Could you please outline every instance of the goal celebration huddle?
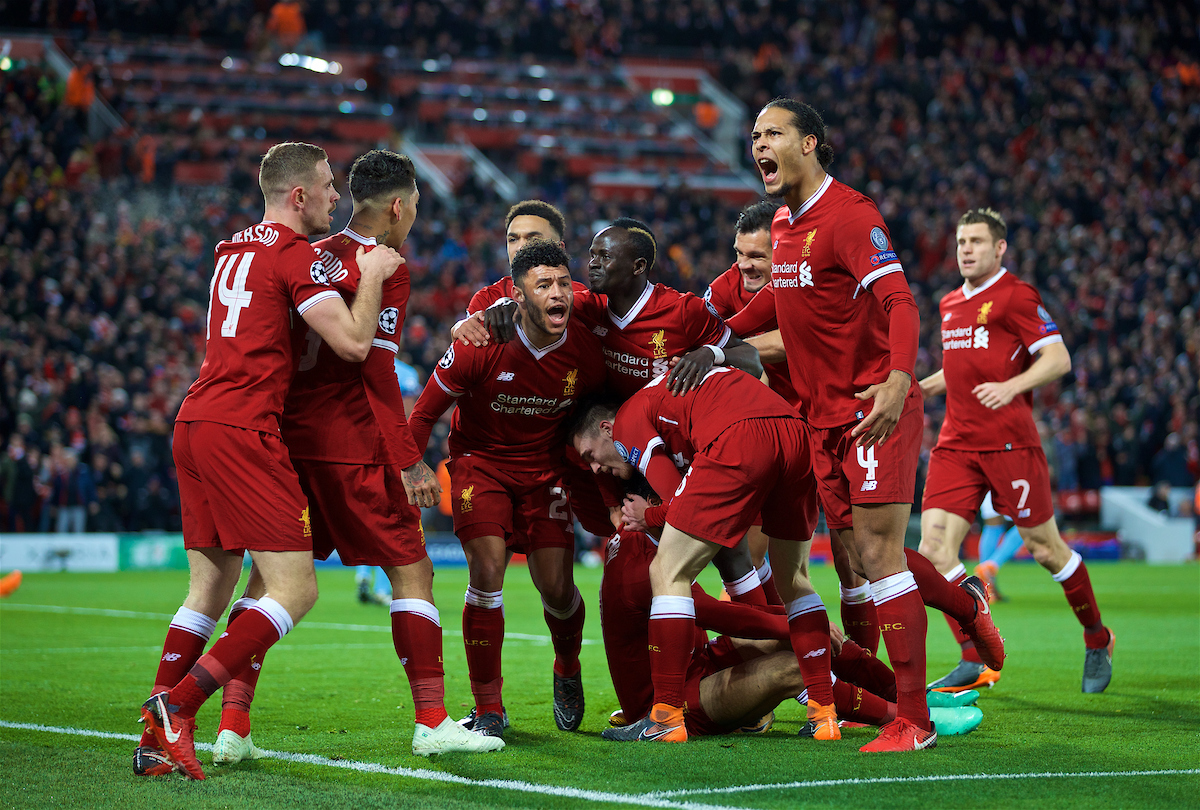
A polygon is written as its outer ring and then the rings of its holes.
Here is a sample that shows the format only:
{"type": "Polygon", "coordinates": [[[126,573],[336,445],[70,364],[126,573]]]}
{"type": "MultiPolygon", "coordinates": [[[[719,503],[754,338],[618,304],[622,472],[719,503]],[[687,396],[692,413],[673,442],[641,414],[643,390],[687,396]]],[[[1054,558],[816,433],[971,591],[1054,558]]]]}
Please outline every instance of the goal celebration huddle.
{"type": "Polygon", "coordinates": [[[998,683],[1007,660],[1002,629],[993,622],[988,568],[968,576],[958,552],[985,498],[1016,525],[1021,540],[1058,586],[1081,629],[1081,690],[1102,693],[1111,680],[1114,643],[1081,556],[1065,544],[1055,523],[1047,463],[1033,421],[1031,392],[1070,371],[1071,357],[1037,290],[1004,267],[1008,231],[1002,214],[987,207],[963,212],[954,236],[962,284],[933,311],[920,311],[876,203],[828,174],[834,155],[822,117],[810,105],[780,97],[759,110],[748,143],[768,200],[745,207],[736,223],[731,266],[701,298],[655,282],[658,242],[649,224],[622,216],[599,228],[589,245],[566,245],[564,215],[543,200],[517,202],[503,224],[510,274],[477,293],[408,415],[393,367],[410,295],[403,250],[421,197],[411,159],[382,149],[358,157],[347,178],[353,213],[345,230],[326,237],[340,196],[324,149],[305,143],[278,143],[261,160],[264,220],[217,244],[208,310],[206,356],[175,423],[173,444],[190,575],[187,597],[171,621],[141,716],[145,725],[132,762],[137,775],[206,776],[196,753],[195,715],[211,696],[222,700],[212,764],[231,765],[263,755],[250,736],[254,693],[270,648],[300,622],[318,599],[313,557],[382,568],[391,585],[391,634],[413,697],[413,754],[498,752],[511,722],[504,699],[505,580],[513,554],[523,554],[541,602],[554,656],[547,663],[555,724],[563,734],[578,731],[586,711],[611,713],[602,743],[686,743],[691,736],[767,732],[780,703],[798,699],[807,714],[796,745],[840,745],[844,723],[879,727],[862,753],[920,751],[968,733],[983,722],[976,689],[998,683]],[[461,720],[446,711],[442,614],[434,598],[420,510],[438,504],[444,489],[423,459],[435,424],[450,411],[448,500],[470,572],[461,625],[473,707],[461,720]],[[946,397],[946,417],[930,457],[921,505],[919,550],[905,547],[929,397],[946,397]],[[600,538],[604,572],[598,603],[585,598],[573,579],[575,522],[600,538]],[[963,652],[948,675],[926,667],[927,606],[941,611],[963,652]],[[835,604],[809,581],[809,554],[822,510],[840,585],[835,604]],[[920,319],[940,319],[943,368],[921,380],[915,375],[920,319]],[[600,622],[609,672],[582,671],[580,649],[586,621],[600,622]],[[611,677],[619,706],[586,706],[584,684],[611,677]],[[724,595],[706,593],[696,580],[711,562],[724,584],[724,595]],[[247,552],[253,564],[244,592],[235,594],[247,552]]]}

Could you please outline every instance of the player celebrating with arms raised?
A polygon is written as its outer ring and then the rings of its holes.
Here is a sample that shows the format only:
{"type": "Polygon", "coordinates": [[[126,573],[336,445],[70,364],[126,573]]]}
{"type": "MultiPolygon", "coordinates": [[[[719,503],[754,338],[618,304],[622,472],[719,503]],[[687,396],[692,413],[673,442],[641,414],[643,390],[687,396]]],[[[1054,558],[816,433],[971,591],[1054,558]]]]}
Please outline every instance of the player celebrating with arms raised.
{"type": "MultiPolygon", "coordinates": [[[[946,416],[930,460],[923,501],[921,550],[950,581],[957,583],[967,577],[957,555],[982,497],[991,489],[996,510],[1012,517],[1034,558],[1062,585],[1066,598],[1082,626],[1086,650],[1082,692],[1103,692],[1111,679],[1114,635],[1102,622],[1085,564],[1062,540],[1054,516],[1048,467],[1032,415],[1032,389],[1061,377],[1071,369],[1070,355],[1055,324],[1036,289],[1007,272],[1001,263],[1007,248],[1007,226],[1001,215],[988,207],[969,211],[960,218],[957,233],[957,261],[965,284],[940,301],[943,368],[919,383],[926,396],[946,394],[946,416]]],[[[999,676],[987,668],[966,637],[959,635],[965,657],[952,672],[932,685],[936,688],[966,689],[992,683],[999,676]]]]}
{"type": "Polygon", "coordinates": [[[477,346],[454,341],[427,383],[413,411],[411,423],[418,448],[426,445],[434,422],[457,401],[449,439],[451,484],[455,529],[468,560],[469,582],[463,616],[464,641],[476,708],[473,731],[499,737],[503,729],[501,654],[504,632],[503,581],[508,550],[527,553],[530,576],[541,594],[555,651],[554,686],[556,724],[564,730],[577,730],[585,708],[578,659],[585,613],[581,597],[573,581],[574,538],[569,495],[563,484],[565,439],[563,421],[578,398],[599,389],[605,382],[604,361],[597,338],[572,320],[573,295],[566,251],[551,241],[532,241],[516,253],[512,264],[513,292],[521,317],[514,341],[477,346]]]}
{"type": "Polygon", "coordinates": [[[872,752],[933,748],[938,737],[930,721],[925,696],[925,638],[927,623],[922,597],[972,626],[999,667],[1003,659],[1002,643],[990,620],[985,596],[949,586],[928,561],[913,555],[939,594],[920,593],[905,554],[904,538],[914,493],[917,462],[923,428],[922,397],[912,375],[918,344],[919,319],[917,309],[877,207],[869,198],[834,180],[825,170],[834,157],[820,115],[808,105],[787,98],[773,100],[760,111],[752,133],[752,150],[768,195],[785,201],[772,224],[772,279],[783,353],[788,359],[801,414],[808,424],[818,490],[831,532],[837,532],[855,567],[871,584],[878,622],[897,680],[897,718],[860,750],[872,752]]]}
{"type": "Polygon", "coordinates": [[[283,143],[270,148],[261,163],[259,181],[266,202],[265,219],[217,245],[208,316],[205,360],[177,416],[173,444],[190,572],[189,596],[170,624],[152,695],[141,714],[157,746],[144,735],[134,757],[134,773],[154,776],[180,767],[191,779],[205,778],[193,747],[196,711],[212,693],[247,668],[309,611],[317,598],[309,508],[279,433],[284,400],[300,358],[289,328],[298,313],[341,358],[360,363],[368,355],[379,317],[382,283],[396,271],[401,257],[386,246],[357,257],[362,276],[352,309],[330,285],[324,267],[305,237],[327,232],[338,197],[325,151],[307,143],[283,143]],[[249,550],[265,586],[265,594],[234,621],[206,655],[200,656],[241,575],[244,551],[249,550]]]}

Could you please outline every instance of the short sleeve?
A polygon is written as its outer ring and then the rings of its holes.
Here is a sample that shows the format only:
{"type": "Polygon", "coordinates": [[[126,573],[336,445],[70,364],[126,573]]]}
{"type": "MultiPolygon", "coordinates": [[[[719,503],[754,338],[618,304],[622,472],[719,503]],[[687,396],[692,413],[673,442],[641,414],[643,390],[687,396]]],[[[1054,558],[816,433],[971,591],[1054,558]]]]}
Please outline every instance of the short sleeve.
{"type": "Polygon", "coordinates": [[[298,313],[302,315],[316,303],[334,298],[341,299],[340,294],[332,286],[326,271],[315,250],[307,242],[298,241],[284,248],[279,258],[279,268],[282,282],[293,305],[298,313]]]}
{"type": "Polygon", "coordinates": [[[1045,307],[1037,290],[1026,284],[1019,284],[1011,298],[1007,317],[1011,330],[1015,333],[1032,356],[1049,344],[1064,341],[1055,322],[1045,307]]]}
{"type": "Polygon", "coordinates": [[[639,393],[622,405],[614,420],[613,437],[618,451],[622,457],[640,471],[644,473],[651,454],[657,447],[664,446],[664,442],[655,429],[652,417],[649,412],[649,399],[645,394],[639,393]]]}
{"type": "Polygon", "coordinates": [[[682,315],[689,343],[689,349],[709,344],[723,348],[727,343],[732,333],[711,303],[688,293],[682,300],[682,315]]]}
{"type": "Polygon", "coordinates": [[[504,280],[502,279],[477,291],[470,300],[467,309],[467,314],[472,314],[486,310],[490,306],[506,296],[503,286],[504,280]]]}
{"type": "Polygon", "coordinates": [[[903,267],[891,242],[890,235],[877,208],[869,201],[861,200],[848,208],[838,227],[835,251],[839,264],[853,274],[863,288],[868,288],[878,279],[891,273],[903,272],[903,267]]]}
{"type": "Polygon", "coordinates": [[[399,352],[399,336],[403,327],[409,293],[409,279],[402,266],[392,277],[385,281],[382,289],[381,306],[376,333],[372,343],[373,347],[385,349],[394,354],[399,352]]]}
{"type": "Polygon", "coordinates": [[[728,277],[728,273],[737,272],[736,262],[729,270],[714,279],[703,295],[703,299],[711,305],[717,315],[722,318],[728,318],[736,313],[737,309],[732,299],[728,277]]]}
{"type": "Polygon", "coordinates": [[[487,347],[464,346],[460,341],[454,341],[439,361],[430,377],[432,383],[437,385],[450,396],[458,397],[467,392],[477,381],[478,375],[477,371],[481,363],[481,353],[478,349],[487,347]]]}

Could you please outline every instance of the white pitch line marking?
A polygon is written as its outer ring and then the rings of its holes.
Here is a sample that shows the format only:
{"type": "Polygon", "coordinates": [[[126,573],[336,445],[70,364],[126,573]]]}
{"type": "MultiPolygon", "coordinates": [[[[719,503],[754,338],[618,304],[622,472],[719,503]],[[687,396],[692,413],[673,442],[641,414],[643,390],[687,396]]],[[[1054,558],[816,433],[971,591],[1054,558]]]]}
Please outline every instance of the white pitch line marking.
{"type": "MultiPolygon", "coordinates": [[[[111,617],[116,618],[144,619],[168,621],[174,618],[173,614],[163,614],[111,609],[68,606],[27,604],[3,604],[3,610],[111,617]]],[[[296,629],[302,629],[392,633],[390,625],[367,625],[305,621],[298,625],[296,629]]],[[[510,632],[505,632],[505,640],[526,641],[546,645],[551,644],[551,638],[547,635],[539,635],[510,632]]],[[[459,630],[443,628],[443,635],[459,637],[463,634],[459,630]]],[[[586,645],[594,645],[600,642],[592,639],[584,639],[582,643],[586,645]]]]}
{"type": "Polygon", "coordinates": [[[1200,774],[1200,769],[1167,769],[1159,770],[1072,772],[1041,772],[1037,773],[963,774],[933,775],[909,777],[891,777],[814,780],[779,783],[756,784],[718,788],[707,788],[648,792],[645,797],[665,798],[771,790],[788,790],[808,788],[961,781],[1008,780],[1027,779],[1085,777],[1089,778],[1145,776],[1193,775],[1200,774]]]}
{"type": "MultiPolygon", "coordinates": [[[[418,768],[390,767],[377,763],[348,760],[335,760],[316,755],[263,750],[267,758],[361,772],[391,775],[421,780],[556,796],[589,801],[613,803],[678,810],[752,810],[689,802],[675,802],[655,796],[603,792],[570,787],[532,783],[519,780],[495,779],[479,780],[430,769],[418,768]]],[[[0,719],[0,727],[24,730],[136,742],[141,739],[139,735],[4,721],[0,719]]],[[[196,743],[197,750],[211,751],[212,744],[196,743]]]]}

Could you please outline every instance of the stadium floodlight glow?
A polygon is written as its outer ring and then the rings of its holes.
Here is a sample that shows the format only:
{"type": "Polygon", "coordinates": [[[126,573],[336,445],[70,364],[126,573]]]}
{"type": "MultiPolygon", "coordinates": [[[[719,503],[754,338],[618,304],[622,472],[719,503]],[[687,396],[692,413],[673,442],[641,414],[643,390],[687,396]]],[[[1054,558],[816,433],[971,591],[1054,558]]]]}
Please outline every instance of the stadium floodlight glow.
{"type": "Polygon", "coordinates": [[[437,72],[439,68],[439,64],[437,60],[431,58],[423,60],[422,67],[426,72],[437,72]]]}
{"type": "Polygon", "coordinates": [[[297,66],[314,72],[331,74],[336,75],[341,73],[343,69],[342,65],[336,61],[332,62],[321,58],[294,53],[285,53],[280,56],[278,61],[281,66],[297,66]]]}
{"type": "Polygon", "coordinates": [[[553,90],[549,88],[543,88],[538,91],[537,96],[541,101],[547,102],[551,101],[555,98],[555,94],[553,90]]]}
{"type": "Polygon", "coordinates": [[[232,69],[234,65],[234,60],[231,58],[233,57],[225,56],[220,63],[222,68],[228,70],[232,69]]]}
{"type": "Polygon", "coordinates": [[[3,56],[5,57],[0,58],[0,71],[7,71],[11,69],[13,65],[11,58],[7,56],[3,56]]]}
{"type": "Polygon", "coordinates": [[[528,69],[528,74],[534,78],[543,78],[546,74],[546,69],[543,65],[530,65],[528,69]]]}
{"type": "Polygon", "coordinates": [[[658,106],[668,106],[672,105],[675,99],[674,93],[670,89],[664,88],[655,88],[651,94],[651,102],[658,106]]]}
{"type": "Polygon", "coordinates": [[[354,88],[359,91],[365,91],[367,88],[367,83],[365,79],[359,78],[354,82],[354,88]]]}
{"type": "Polygon", "coordinates": [[[380,108],[380,114],[384,116],[391,116],[394,112],[394,107],[390,104],[383,104],[380,108]]]}
{"type": "Polygon", "coordinates": [[[551,148],[555,146],[556,142],[555,136],[547,135],[541,135],[537,140],[537,145],[542,148],[551,148]]]}
{"type": "Polygon", "coordinates": [[[518,123],[522,123],[526,121],[526,115],[525,111],[521,110],[516,110],[512,112],[511,117],[512,121],[518,123]]]}
{"type": "Polygon", "coordinates": [[[476,108],[473,113],[474,120],[482,122],[488,118],[488,113],[485,109],[481,108],[476,108]]]}
{"type": "Polygon", "coordinates": [[[353,103],[349,101],[341,101],[338,106],[339,111],[344,114],[352,113],[355,108],[353,103]]]}

